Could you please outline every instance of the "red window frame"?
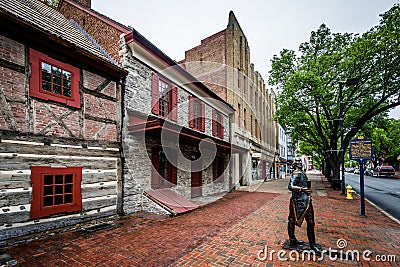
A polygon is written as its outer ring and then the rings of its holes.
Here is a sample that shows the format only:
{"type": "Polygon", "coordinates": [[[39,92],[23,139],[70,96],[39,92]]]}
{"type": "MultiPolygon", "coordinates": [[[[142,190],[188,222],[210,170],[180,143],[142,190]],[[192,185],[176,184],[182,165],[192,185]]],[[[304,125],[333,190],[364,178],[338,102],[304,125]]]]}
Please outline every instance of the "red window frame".
{"type": "Polygon", "coordinates": [[[196,129],[203,132],[205,131],[205,104],[198,98],[191,95],[190,97],[189,95],[189,127],[193,129],[196,129]]]}
{"type": "Polygon", "coordinates": [[[157,147],[152,149],[152,176],[151,185],[152,189],[169,188],[177,185],[177,155],[173,151],[169,151],[174,157],[175,162],[172,164],[165,155],[162,155],[162,153],[165,153],[161,147],[157,147]],[[164,156],[162,158],[159,156],[164,156]]]}
{"type": "Polygon", "coordinates": [[[178,87],[165,78],[156,73],[152,73],[152,113],[160,117],[169,119],[173,121],[177,121],[178,97],[178,87]],[[160,93],[160,88],[164,88],[164,85],[168,86],[167,94],[163,96],[160,93]],[[167,110],[164,109],[165,105],[167,108],[167,110]],[[164,102],[167,101],[167,103],[164,102]]]}
{"type": "Polygon", "coordinates": [[[224,170],[224,161],[222,157],[218,156],[216,157],[215,158],[213,164],[213,181],[222,182],[220,183],[224,182],[224,174],[223,176],[224,170]]]}
{"type": "MultiPolygon", "coordinates": [[[[79,68],[73,66],[69,64],[56,60],[45,54],[30,48],[29,53],[29,59],[31,67],[30,88],[30,96],[33,97],[45,100],[49,100],[65,104],[68,106],[76,108],[80,108],[80,98],[79,87],[80,75],[79,68]],[[70,96],[66,96],[62,94],[55,93],[52,91],[47,91],[42,89],[43,78],[42,77],[42,63],[45,63],[54,67],[58,68],[71,74],[70,81],[70,96]]],[[[50,86],[53,86],[53,78],[51,78],[50,86]]]]}
{"type": "Polygon", "coordinates": [[[82,198],[81,191],[82,171],[82,167],[73,166],[65,167],[39,166],[31,166],[32,197],[31,201],[30,218],[33,219],[47,217],[54,214],[76,212],[82,210],[82,198]]]}
{"type": "Polygon", "coordinates": [[[218,111],[214,109],[213,111],[212,128],[212,135],[218,137],[222,139],[224,138],[224,118],[222,114],[218,111]]]}

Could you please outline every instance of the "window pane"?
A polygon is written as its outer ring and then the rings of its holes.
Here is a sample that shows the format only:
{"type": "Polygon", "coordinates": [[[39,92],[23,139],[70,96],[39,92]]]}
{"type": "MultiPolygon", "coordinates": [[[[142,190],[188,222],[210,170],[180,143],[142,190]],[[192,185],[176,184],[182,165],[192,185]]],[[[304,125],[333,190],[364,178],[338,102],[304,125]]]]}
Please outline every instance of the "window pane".
{"type": "Polygon", "coordinates": [[[42,81],[51,82],[51,74],[44,71],[42,71],[42,81]]]}
{"type": "Polygon", "coordinates": [[[72,203],[73,201],[73,195],[72,194],[69,194],[65,195],[65,202],[63,203],[72,203]]]}
{"type": "Polygon", "coordinates": [[[69,97],[71,96],[71,92],[70,88],[65,88],[64,86],[63,91],[63,95],[69,97]]]}
{"type": "Polygon", "coordinates": [[[55,188],[55,193],[58,194],[63,194],[63,186],[61,185],[57,185],[55,188]]]}
{"type": "Polygon", "coordinates": [[[53,195],[53,186],[45,186],[44,189],[44,194],[45,196],[49,195],[53,195]]]}
{"type": "Polygon", "coordinates": [[[47,185],[52,185],[53,183],[53,176],[51,175],[44,175],[44,184],[47,185]]]}
{"type": "Polygon", "coordinates": [[[56,196],[55,199],[55,204],[53,205],[58,205],[63,204],[63,195],[59,196],[56,196]]]}
{"type": "Polygon", "coordinates": [[[60,94],[61,96],[61,86],[57,85],[54,85],[54,93],[56,94],[60,94]]]}
{"type": "Polygon", "coordinates": [[[56,76],[60,77],[61,75],[61,69],[57,67],[53,66],[52,67],[52,73],[55,77],[56,76]]]}
{"type": "Polygon", "coordinates": [[[67,71],[63,70],[63,78],[70,81],[71,77],[71,73],[67,71]]]}
{"type": "Polygon", "coordinates": [[[72,193],[72,190],[73,186],[71,185],[66,185],[64,189],[65,189],[65,193],[72,193]]]}
{"type": "Polygon", "coordinates": [[[73,179],[73,175],[71,174],[66,174],[65,177],[65,184],[72,183],[73,179]]]}
{"type": "Polygon", "coordinates": [[[42,73],[44,72],[51,73],[51,65],[48,64],[44,62],[41,63],[42,67],[42,73]]]}
{"type": "Polygon", "coordinates": [[[51,84],[46,82],[47,81],[42,81],[42,90],[46,91],[51,92],[51,84]]]}
{"type": "Polygon", "coordinates": [[[55,85],[61,85],[61,78],[59,77],[54,77],[53,82],[55,85]]]}
{"type": "Polygon", "coordinates": [[[53,197],[51,196],[46,196],[48,197],[44,197],[44,201],[43,206],[53,206],[53,197]]]}
{"type": "Polygon", "coordinates": [[[63,175],[56,175],[55,178],[55,184],[63,184],[63,175]]]}

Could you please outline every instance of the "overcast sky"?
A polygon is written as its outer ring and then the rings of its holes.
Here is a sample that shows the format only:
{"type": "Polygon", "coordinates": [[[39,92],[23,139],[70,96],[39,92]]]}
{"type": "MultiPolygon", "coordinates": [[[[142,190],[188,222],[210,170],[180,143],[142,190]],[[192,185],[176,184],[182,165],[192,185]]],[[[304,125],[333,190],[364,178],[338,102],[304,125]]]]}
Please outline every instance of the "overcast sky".
{"type": "MultiPolygon", "coordinates": [[[[270,60],[284,48],[297,50],[300,43],[308,40],[311,32],[324,23],[334,32],[343,32],[362,33],[379,23],[380,15],[400,0],[246,0],[204,0],[200,1],[190,0],[112,0],[91,0],[93,9],[137,30],[171,58],[178,61],[184,58],[184,51],[199,45],[201,40],[226,28],[229,11],[233,11],[247,38],[250,49],[251,62],[255,64],[255,70],[259,70],[266,83],[270,66],[270,60]]],[[[394,115],[400,119],[400,109],[394,115]]]]}

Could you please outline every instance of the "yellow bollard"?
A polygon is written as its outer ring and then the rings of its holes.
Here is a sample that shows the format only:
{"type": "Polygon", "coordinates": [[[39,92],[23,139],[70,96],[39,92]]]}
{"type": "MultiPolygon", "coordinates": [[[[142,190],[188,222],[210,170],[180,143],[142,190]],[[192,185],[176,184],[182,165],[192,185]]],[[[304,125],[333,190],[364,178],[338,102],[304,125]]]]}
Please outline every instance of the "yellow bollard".
{"type": "Polygon", "coordinates": [[[346,199],[350,199],[349,200],[353,199],[352,194],[356,191],[352,190],[352,189],[351,185],[347,185],[346,188],[346,199]]]}

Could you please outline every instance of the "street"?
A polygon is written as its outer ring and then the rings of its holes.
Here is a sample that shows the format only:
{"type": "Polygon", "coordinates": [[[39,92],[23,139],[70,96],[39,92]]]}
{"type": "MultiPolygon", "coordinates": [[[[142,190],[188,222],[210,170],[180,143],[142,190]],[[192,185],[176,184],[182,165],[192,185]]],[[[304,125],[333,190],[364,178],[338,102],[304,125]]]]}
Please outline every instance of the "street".
{"type": "MultiPolygon", "coordinates": [[[[399,203],[400,195],[400,179],[396,178],[380,178],[369,176],[364,176],[365,186],[365,198],[369,200],[375,204],[379,207],[387,212],[395,218],[400,220],[400,207],[399,203]]],[[[360,190],[359,184],[360,174],[346,173],[345,179],[346,183],[351,185],[358,194],[360,190]]],[[[368,210],[366,210],[366,214],[368,215],[368,210]]]]}

